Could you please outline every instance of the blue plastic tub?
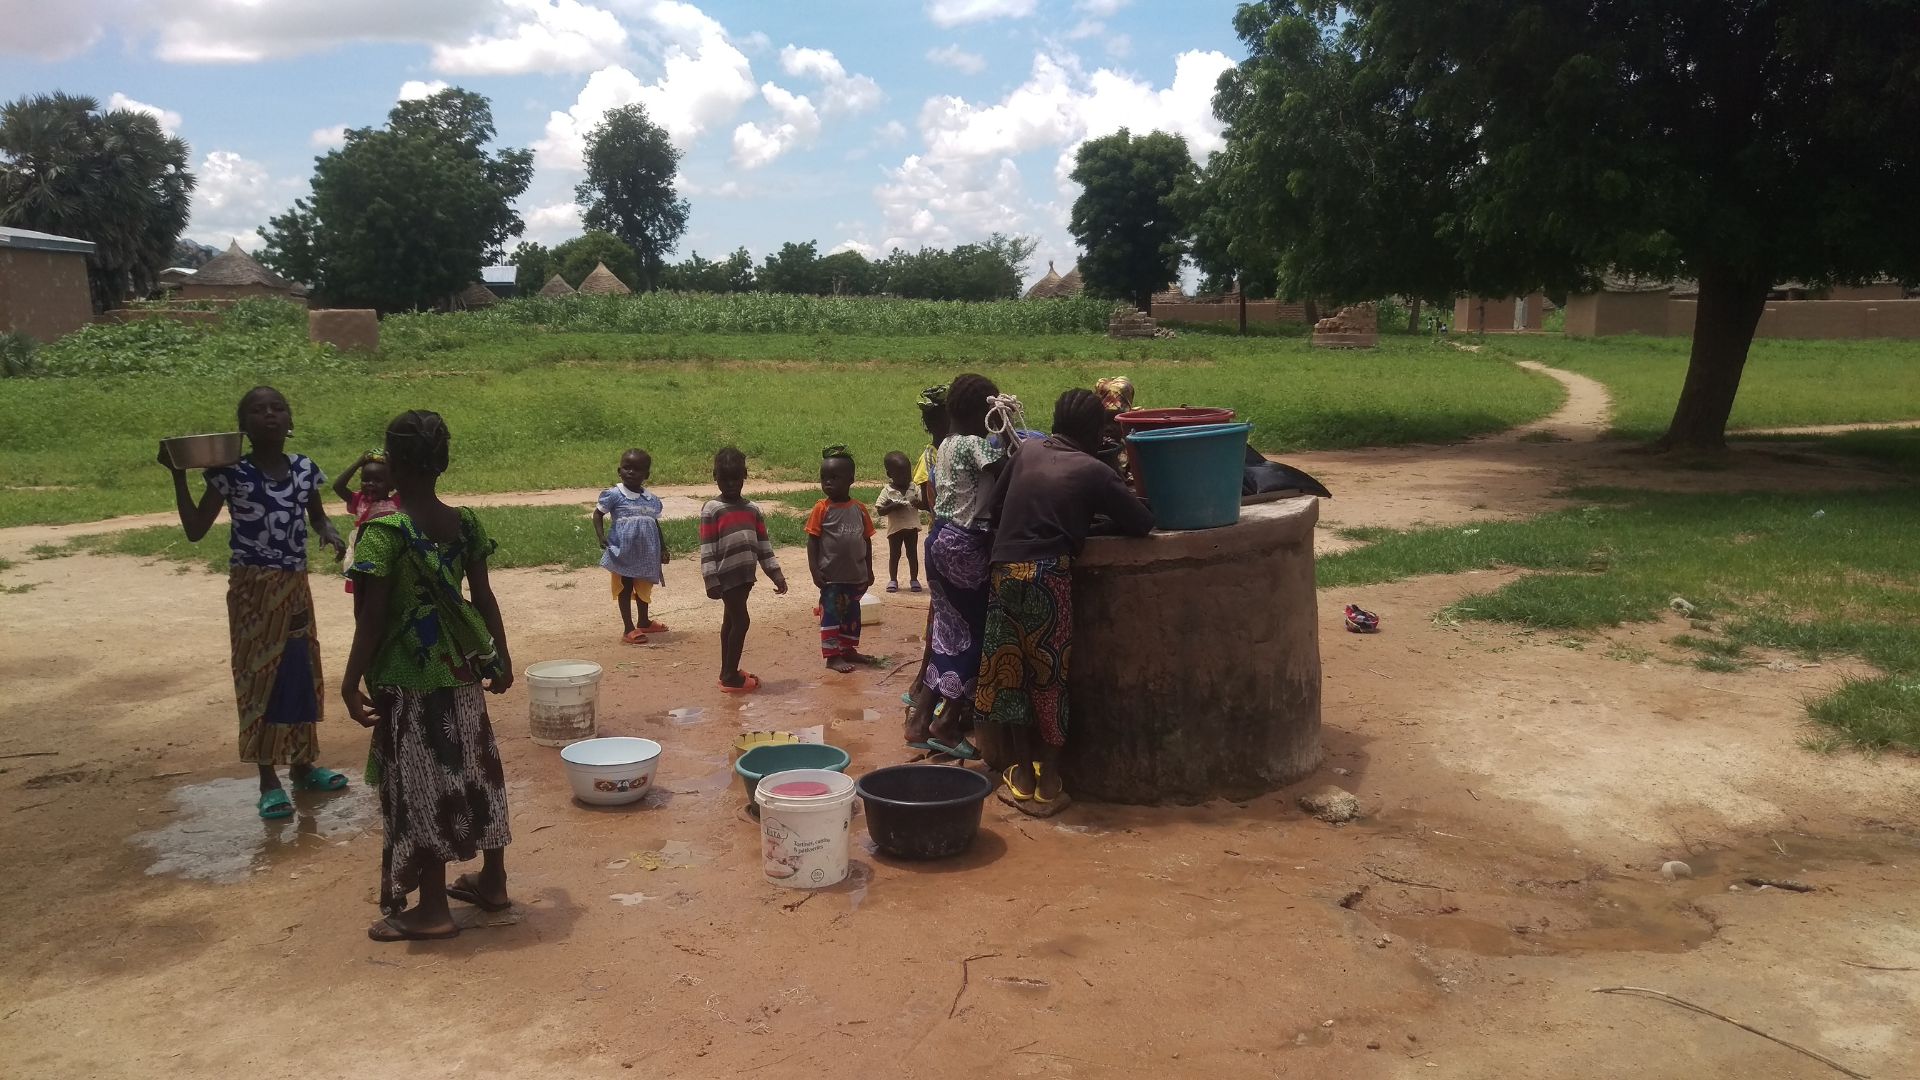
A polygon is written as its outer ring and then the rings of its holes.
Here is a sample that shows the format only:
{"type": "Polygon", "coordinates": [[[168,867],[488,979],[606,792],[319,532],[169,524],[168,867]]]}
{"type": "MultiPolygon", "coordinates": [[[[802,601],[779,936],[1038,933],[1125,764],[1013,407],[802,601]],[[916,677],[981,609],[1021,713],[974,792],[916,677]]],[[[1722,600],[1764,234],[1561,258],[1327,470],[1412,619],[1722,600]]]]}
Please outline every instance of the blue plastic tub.
{"type": "Polygon", "coordinates": [[[1128,436],[1145,489],[1149,494],[1156,527],[1167,530],[1193,530],[1230,526],[1239,520],[1245,448],[1250,425],[1246,423],[1224,423],[1141,432],[1128,436]]]}

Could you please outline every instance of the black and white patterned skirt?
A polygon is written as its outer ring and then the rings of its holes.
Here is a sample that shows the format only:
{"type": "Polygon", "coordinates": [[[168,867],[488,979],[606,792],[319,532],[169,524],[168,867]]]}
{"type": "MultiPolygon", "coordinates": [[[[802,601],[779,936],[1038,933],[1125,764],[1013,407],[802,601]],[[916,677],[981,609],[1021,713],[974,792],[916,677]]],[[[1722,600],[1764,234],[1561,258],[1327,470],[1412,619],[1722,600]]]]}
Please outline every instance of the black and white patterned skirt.
{"type": "Polygon", "coordinates": [[[374,732],[373,749],[379,764],[379,793],[385,835],[380,904],[389,915],[402,909],[426,865],[471,860],[481,851],[505,847],[510,841],[504,772],[486,709],[485,692],[479,684],[423,691],[394,687],[377,688],[376,708],[384,719],[374,732]]]}

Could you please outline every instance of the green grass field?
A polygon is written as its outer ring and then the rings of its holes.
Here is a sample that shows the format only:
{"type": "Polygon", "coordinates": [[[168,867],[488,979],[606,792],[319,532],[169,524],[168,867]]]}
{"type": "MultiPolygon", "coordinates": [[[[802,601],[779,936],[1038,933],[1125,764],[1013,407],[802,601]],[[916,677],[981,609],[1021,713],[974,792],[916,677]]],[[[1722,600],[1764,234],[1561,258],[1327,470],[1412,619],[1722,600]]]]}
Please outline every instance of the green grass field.
{"type": "Polygon", "coordinates": [[[1304,340],[1195,337],[1119,343],[1094,335],[849,337],[782,334],[651,335],[503,329],[398,334],[388,357],[313,373],[296,368],[217,375],[5,379],[0,387],[0,526],[78,521],[171,507],[171,488],[152,456],[163,435],[232,429],[234,403],[249,386],[270,377],[293,404],[296,429],[290,448],[315,458],[331,475],[379,440],[389,418],[407,408],[431,408],[446,414],[454,435],[450,494],[609,484],[620,449],[637,444],[654,454],[654,483],[706,483],[714,450],[731,443],[746,451],[754,477],[813,479],[821,446],[844,441],[853,448],[865,477],[878,478],[883,453],[924,444],[914,401],[923,388],[968,370],[982,371],[1029,403],[1036,427],[1049,424],[1052,400],[1063,389],[1122,372],[1135,378],[1141,407],[1191,404],[1228,405],[1255,424],[1255,442],[1271,451],[1452,440],[1525,422],[1555,408],[1562,394],[1549,379],[1516,370],[1504,360],[1410,339],[1383,339],[1382,349],[1364,354],[1313,352],[1304,340]]]}
{"type": "MultiPolygon", "coordinates": [[[[1729,430],[1920,419],[1920,341],[1806,341],[1762,339],[1753,344],[1731,418],[1729,430]]],[[[1606,385],[1614,400],[1613,433],[1626,438],[1653,439],[1665,431],[1684,379],[1690,345],[1689,339],[1628,336],[1577,340],[1553,335],[1486,335],[1483,352],[1519,359],[1532,359],[1590,376],[1606,385]]]]}
{"type": "Polygon", "coordinates": [[[1407,531],[1354,531],[1368,546],[1320,559],[1318,573],[1321,586],[1367,585],[1416,575],[1513,566],[1539,571],[1451,605],[1446,617],[1502,622],[1545,630],[1584,631],[1655,619],[1677,595],[1694,606],[1695,631],[1674,641],[1699,653],[1697,664],[1710,671],[1734,671],[1749,665],[1753,648],[1785,649],[1810,657],[1844,653],[1865,659],[1882,672],[1808,705],[1812,717],[1829,728],[1832,745],[1920,749],[1920,552],[1912,537],[1913,522],[1920,519],[1920,489],[1900,488],[1840,493],[1655,494],[1598,489],[1572,493],[1588,505],[1527,520],[1407,531]]]}

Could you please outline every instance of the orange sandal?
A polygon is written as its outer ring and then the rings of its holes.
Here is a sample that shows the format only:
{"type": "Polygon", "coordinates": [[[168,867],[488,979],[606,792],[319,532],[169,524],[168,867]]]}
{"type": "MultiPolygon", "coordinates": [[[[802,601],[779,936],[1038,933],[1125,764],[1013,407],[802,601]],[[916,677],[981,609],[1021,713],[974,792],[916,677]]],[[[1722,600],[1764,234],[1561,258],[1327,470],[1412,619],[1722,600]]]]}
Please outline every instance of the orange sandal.
{"type": "Polygon", "coordinates": [[[622,638],[623,643],[633,645],[641,645],[647,642],[646,630],[643,628],[638,628],[625,633],[622,638]]]}
{"type": "Polygon", "coordinates": [[[656,620],[649,622],[645,627],[639,628],[643,633],[650,634],[657,634],[669,632],[669,629],[666,625],[656,620]]]}
{"type": "Polygon", "coordinates": [[[750,673],[743,673],[743,684],[734,688],[723,683],[718,684],[722,693],[735,694],[743,694],[752,693],[758,690],[761,684],[757,676],[750,673]]]}

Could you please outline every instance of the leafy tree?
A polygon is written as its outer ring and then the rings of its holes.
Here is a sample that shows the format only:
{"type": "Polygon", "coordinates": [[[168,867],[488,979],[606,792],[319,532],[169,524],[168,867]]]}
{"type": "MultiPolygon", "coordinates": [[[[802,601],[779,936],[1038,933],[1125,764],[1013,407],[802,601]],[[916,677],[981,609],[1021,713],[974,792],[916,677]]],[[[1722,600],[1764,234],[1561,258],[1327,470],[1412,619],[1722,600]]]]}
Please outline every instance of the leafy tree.
{"type": "Polygon", "coordinates": [[[507,261],[516,267],[515,281],[516,295],[529,296],[537,295],[554,273],[558,272],[558,266],[551,250],[536,242],[522,241],[515,248],[507,261]]]}
{"type": "Polygon", "coordinates": [[[599,263],[605,263],[608,269],[632,288],[640,278],[640,262],[635,250],[615,235],[601,231],[590,231],[553,247],[551,254],[555,270],[571,285],[577,288],[599,263]]]}
{"type": "Polygon", "coordinates": [[[89,286],[96,311],[117,305],[128,296],[143,296],[153,290],[187,221],[195,178],[188,169],[189,151],[183,140],[165,135],[150,114],[128,110],[101,111],[95,98],[58,93],[20,98],[0,108],[0,223],[93,241],[96,250],[88,259],[89,286]]]}
{"type": "Polygon", "coordinates": [[[1272,299],[1278,274],[1278,255],[1265,238],[1246,226],[1235,211],[1240,202],[1237,147],[1230,147],[1216,152],[1200,172],[1199,181],[1185,192],[1181,214],[1192,225],[1191,255],[1203,274],[1199,290],[1204,293],[1222,293],[1238,288],[1246,299],[1272,299]]]}
{"type": "Polygon", "coordinates": [[[1084,189],[1072,207],[1069,229],[1085,253],[1078,263],[1087,289],[1094,294],[1129,300],[1143,310],[1149,306],[1151,296],[1177,277],[1190,229],[1181,214],[1186,189],[1196,182],[1196,170],[1184,138],[1157,130],[1136,138],[1124,127],[1115,134],[1087,141],[1080,147],[1070,178],[1084,189]]]}
{"type": "Polygon", "coordinates": [[[802,243],[785,242],[778,251],[767,255],[756,276],[758,288],[763,292],[819,295],[827,291],[830,284],[822,272],[815,240],[802,243]]]}
{"type": "Polygon", "coordinates": [[[576,200],[583,209],[583,220],[588,229],[609,232],[626,242],[638,255],[643,274],[629,282],[635,289],[648,290],[657,285],[666,255],[672,252],[686,230],[689,206],[673,187],[681,154],[663,128],[651,121],[643,105],[634,104],[608,111],[587,137],[585,152],[586,176],[576,188],[576,200]]]}
{"type": "Polygon", "coordinates": [[[985,243],[961,245],[951,250],[927,247],[911,254],[895,248],[886,261],[884,292],[907,298],[982,301],[1018,297],[1027,262],[1038,243],[1031,238],[994,233],[985,243]]]}
{"type": "Polygon", "coordinates": [[[525,150],[486,151],[495,131],[486,98],[455,87],[422,100],[399,103],[390,113],[386,128],[349,130],[343,147],[317,159],[311,194],[260,231],[267,244],[262,260],[286,276],[313,282],[331,302],[393,311],[435,306],[477,280],[481,267],[524,227],[512,204],[531,182],[531,155],[525,150]]]}
{"type": "Polygon", "coordinates": [[[708,260],[695,251],[688,259],[664,268],[660,284],[661,288],[687,292],[720,293],[750,292],[755,290],[755,273],[753,260],[746,248],[740,247],[723,261],[708,260]]]}
{"type": "Polygon", "coordinates": [[[1911,119],[1920,113],[1920,22],[1909,3],[1782,0],[1734,7],[1715,0],[1621,0],[1604,4],[1542,4],[1511,0],[1471,0],[1443,5],[1414,0],[1269,0],[1243,6],[1235,21],[1250,58],[1222,80],[1215,111],[1227,122],[1229,146],[1245,146],[1256,181],[1269,238],[1283,242],[1282,281],[1333,283],[1328,292],[1429,292],[1428,288],[1397,287],[1387,263],[1402,256],[1452,263],[1450,288],[1492,295],[1585,285],[1605,271],[1697,278],[1699,298],[1688,371],[1663,448],[1718,450],[1767,293],[1776,281],[1849,282],[1878,276],[1920,278],[1920,147],[1911,119]],[[1341,242],[1378,253],[1334,251],[1341,242]],[[1290,240],[1281,223],[1309,234],[1290,240]],[[1386,228],[1397,213],[1408,227],[1386,228]]]}
{"type": "Polygon", "coordinates": [[[820,278],[827,292],[833,295],[871,295],[879,291],[884,281],[882,265],[869,260],[858,251],[848,250],[828,255],[819,261],[820,278]]]}

